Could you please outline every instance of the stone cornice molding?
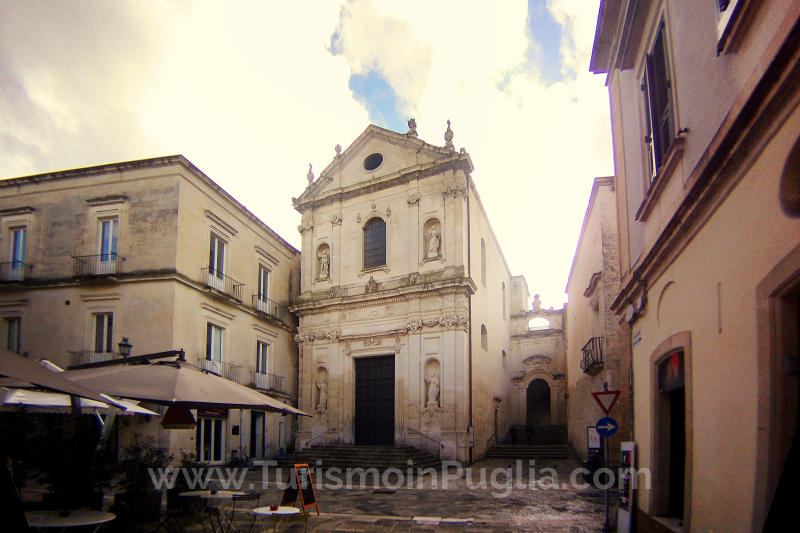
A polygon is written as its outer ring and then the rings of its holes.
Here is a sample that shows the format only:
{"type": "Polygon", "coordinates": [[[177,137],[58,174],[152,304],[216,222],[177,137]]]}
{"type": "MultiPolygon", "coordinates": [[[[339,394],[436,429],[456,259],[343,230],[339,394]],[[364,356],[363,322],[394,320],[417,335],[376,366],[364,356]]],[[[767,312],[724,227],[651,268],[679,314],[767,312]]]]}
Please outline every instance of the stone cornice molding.
{"type": "Polygon", "coordinates": [[[303,343],[311,343],[318,341],[345,343],[345,353],[354,351],[352,346],[356,342],[363,342],[363,347],[370,347],[381,346],[385,338],[395,337],[395,352],[399,352],[402,336],[417,333],[424,328],[433,329],[455,329],[469,331],[469,320],[467,316],[455,314],[447,314],[439,317],[425,318],[415,318],[408,321],[404,327],[380,332],[342,334],[340,329],[321,329],[314,331],[302,329],[295,335],[295,340],[298,344],[303,343]]]}
{"type": "Polygon", "coordinates": [[[304,316],[335,311],[350,310],[415,300],[423,298],[455,294],[470,295],[475,293],[474,283],[470,280],[463,279],[462,283],[434,288],[427,288],[423,285],[417,285],[395,290],[381,291],[367,295],[361,294],[347,297],[329,298],[325,300],[296,304],[290,307],[290,311],[300,316],[304,316]]]}

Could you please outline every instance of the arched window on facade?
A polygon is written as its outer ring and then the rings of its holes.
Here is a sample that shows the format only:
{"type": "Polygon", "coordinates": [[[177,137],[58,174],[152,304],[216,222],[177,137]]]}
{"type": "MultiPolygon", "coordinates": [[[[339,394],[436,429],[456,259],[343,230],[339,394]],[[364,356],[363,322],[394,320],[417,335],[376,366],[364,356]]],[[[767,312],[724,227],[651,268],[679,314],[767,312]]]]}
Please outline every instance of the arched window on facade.
{"type": "Polygon", "coordinates": [[[487,329],[483,323],[481,326],[481,345],[484,350],[488,350],[488,334],[487,329]]]}
{"type": "Polygon", "coordinates": [[[363,259],[364,269],[374,268],[386,265],[386,227],[385,222],[380,218],[376,217],[369,220],[365,225],[363,230],[364,234],[363,245],[363,259]]]}
{"type": "Polygon", "coordinates": [[[485,241],[482,237],[481,242],[481,281],[483,286],[486,287],[486,248],[485,241]]]}

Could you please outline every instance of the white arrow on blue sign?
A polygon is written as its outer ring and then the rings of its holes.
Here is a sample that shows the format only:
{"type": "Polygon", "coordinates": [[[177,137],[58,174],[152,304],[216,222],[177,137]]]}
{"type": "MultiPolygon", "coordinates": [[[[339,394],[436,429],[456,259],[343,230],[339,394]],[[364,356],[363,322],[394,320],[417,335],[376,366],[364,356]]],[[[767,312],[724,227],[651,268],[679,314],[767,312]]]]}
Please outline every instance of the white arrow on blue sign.
{"type": "Polygon", "coordinates": [[[610,437],[614,435],[617,431],[618,427],[618,423],[614,418],[608,417],[602,417],[596,424],[596,429],[598,433],[601,437],[610,437]]]}

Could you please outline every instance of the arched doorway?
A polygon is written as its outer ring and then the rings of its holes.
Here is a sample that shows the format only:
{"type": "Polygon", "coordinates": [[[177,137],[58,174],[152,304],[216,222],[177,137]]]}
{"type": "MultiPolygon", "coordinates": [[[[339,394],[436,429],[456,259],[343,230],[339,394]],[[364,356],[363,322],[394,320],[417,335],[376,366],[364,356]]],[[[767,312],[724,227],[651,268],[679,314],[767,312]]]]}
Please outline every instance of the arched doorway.
{"type": "Polygon", "coordinates": [[[540,426],[547,426],[551,425],[551,416],[550,418],[551,408],[550,404],[551,392],[550,387],[546,381],[542,379],[535,379],[528,385],[526,401],[527,412],[526,423],[535,427],[540,426]]]}

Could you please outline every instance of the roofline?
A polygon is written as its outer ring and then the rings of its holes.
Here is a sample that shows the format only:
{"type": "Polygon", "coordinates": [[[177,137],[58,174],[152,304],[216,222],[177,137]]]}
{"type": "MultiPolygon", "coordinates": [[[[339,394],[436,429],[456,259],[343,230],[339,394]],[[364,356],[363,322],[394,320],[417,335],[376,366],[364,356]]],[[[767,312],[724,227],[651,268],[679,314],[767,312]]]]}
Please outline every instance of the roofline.
{"type": "Polygon", "coordinates": [[[593,182],[589,200],[587,206],[582,223],[581,229],[568,276],[567,283],[565,287],[565,292],[568,293],[577,259],[587,228],[587,223],[594,207],[598,191],[601,186],[611,186],[613,191],[615,176],[606,176],[604,177],[596,177],[593,182]]]}
{"type": "Polygon", "coordinates": [[[142,168],[151,168],[161,166],[178,165],[190,171],[232,203],[249,218],[281,243],[293,253],[301,253],[295,248],[218,184],[181,154],[165,156],[106,164],[24,176],[12,178],[0,179],[0,189],[5,188],[32,184],[36,185],[45,182],[78,178],[93,175],[104,174],[116,171],[120,172],[142,168]]]}

